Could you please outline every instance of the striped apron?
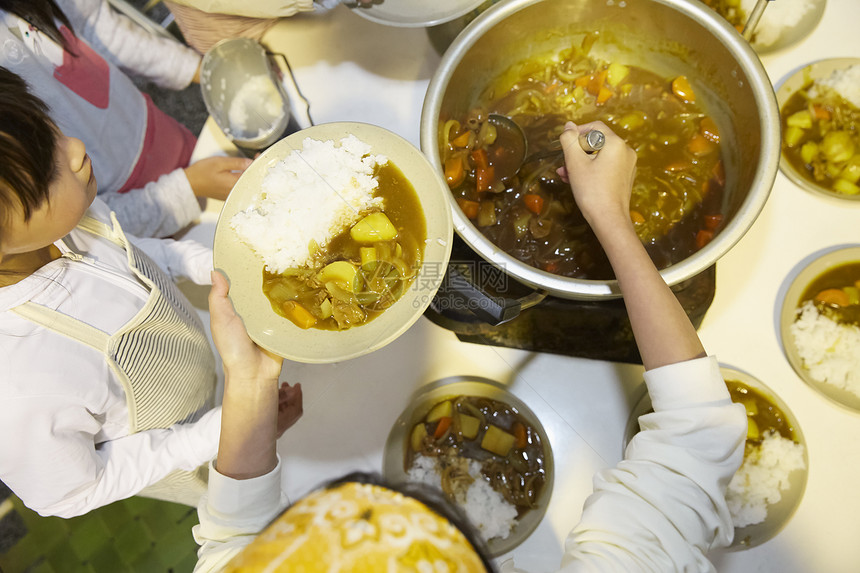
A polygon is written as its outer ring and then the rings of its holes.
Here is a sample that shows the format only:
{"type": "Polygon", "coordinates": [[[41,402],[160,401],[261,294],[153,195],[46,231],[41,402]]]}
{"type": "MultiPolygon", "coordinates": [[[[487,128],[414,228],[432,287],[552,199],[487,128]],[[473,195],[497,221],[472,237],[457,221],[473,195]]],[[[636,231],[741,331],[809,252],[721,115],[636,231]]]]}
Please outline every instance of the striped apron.
{"type": "MultiPolygon", "coordinates": [[[[215,360],[200,319],[193,307],[166,274],[145,254],[127,241],[112,213],[112,226],[85,215],[77,227],[107,239],[126,250],[129,268],[150,292],[147,303],[128,323],[112,336],[70,316],[29,301],[13,309],[17,314],[52,331],[83,343],[100,352],[124,388],[127,402],[130,433],[169,427],[178,422],[193,422],[212,407],[215,384],[215,360]]],[[[138,495],[195,506],[206,489],[208,468],[205,464],[193,472],[177,470],[142,491],[138,495]]],[[[68,251],[63,257],[80,261],[82,256],[68,251]]]]}

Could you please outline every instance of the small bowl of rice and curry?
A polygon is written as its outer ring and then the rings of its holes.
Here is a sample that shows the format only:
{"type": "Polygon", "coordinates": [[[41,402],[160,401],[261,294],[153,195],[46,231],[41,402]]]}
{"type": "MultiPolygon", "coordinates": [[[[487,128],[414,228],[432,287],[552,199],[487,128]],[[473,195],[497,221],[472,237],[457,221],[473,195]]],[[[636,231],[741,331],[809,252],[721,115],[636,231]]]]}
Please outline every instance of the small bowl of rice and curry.
{"type": "Polygon", "coordinates": [[[498,382],[474,376],[456,376],[433,382],[418,390],[391,430],[384,450],[383,475],[391,483],[421,483],[444,492],[448,499],[460,507],[487,543],[490,554],[497,556],[507,553],[523,542],[540,523],[548,507],[553,488],[554,464],[548,436],[537,417],[526,404],[498,382]]]}
{"type": "Polygon", "coordinates": [[[333,123],[314,126],[287,136],[260,155],[242,175],[225,204],[217,224],[214,245],[214,266],[224,272],[230,282],[230,296],[252,339],[262,347],[290,360],[311,363],[329,363],[353,358],[377,350],[400,335],[420,317],[440,286],[450,254],[453,230],[444,181],[416,147],[383,128],[361,123],[333,123]]]}
{"type": "Polygon", "coordinates": [[[802,188],[822,196],[846,200],[860,200],[860,58],[836,58],[818,61],[803,67],[787,79],[777,91],[782,125],[782,153],[780,168],[787,177],[802,188]]]}
{"type": "MultiPolygon", "coordinates": [[[[726,500],[735,530],[733,543],[727,550],[735,551],[757,546],[774,537],[790,520],[803,498],[808,477],[809,459],[806,442],[797,419],[784,401],[766,384],[746,372],[721,366],[720,371],[726,383],[732,401],[743,405],[747,413],[748,428],[742,464],[727,486],[726,500]]],[[[653,412],[650,397],[646,392],[633,408],[625,432],[624,449],[640,428],[639,418],[653,412]]]]}
{"type": "Polygon", "coordinates": [[[832,249],[818,255],[802,268],[793,279],[783,300],[780,316],[780,336],[787,359],[800,378],[819,393],[840,405],[860,413],[860,342],[860,245],[832,249]]]}

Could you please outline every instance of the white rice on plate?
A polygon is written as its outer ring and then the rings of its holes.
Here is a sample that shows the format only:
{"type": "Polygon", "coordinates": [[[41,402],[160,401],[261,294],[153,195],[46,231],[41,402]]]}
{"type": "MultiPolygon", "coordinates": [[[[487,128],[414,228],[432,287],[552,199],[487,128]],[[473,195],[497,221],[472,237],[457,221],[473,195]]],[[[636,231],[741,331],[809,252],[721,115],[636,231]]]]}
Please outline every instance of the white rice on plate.
{"type": "MultiPolygon", "coordinates": [[[[778,42],[784,32],[791,30],[804,21],[804,17],[815,8],[817,2],[813,0],[781,0],[769,2],[759,22],[755,28],[754,43],[759,46],[768,47],[778,42]]],[[[741,9],[747,16],[752,13],[758,0],[741,0],[741,9]]]]}
{"type": "Polygon", "coordinates": [[[860,332],[860,328],[853,325],[841,324],[820,313],[812,301],[807,301],[800,308],[800,314],[790,328],[796,350],[810,376],[819,382],[826,383],[860,396],[860,332]]]}
{"type": "Polygon", "coordinates": [[[824,94],[821,93],[828,89],[833,90],[860,110],[860,64],[855,64],[844,69],[833,71],[828,77],[815,80],[809,91],[809,97],[817,97],[824,94]]]}
{"type": "Polygon", "coordinates": [[[336,236],[355,223],[372,208],[382,208],[382,197],[373,197],[379,183],[374,176],[376,167],[388,163],[387,156],[371,154],[371,146],[349,134],[338,142],[305,139],[301,150],[295,150],[283,159],[271,165],[263,180],[261,192],[255,196],[249,206],[232,217],[230,225],[242,241],[249,245],[263,260],[267,269],[274,273],[305,266],[312,255],[312,244],[323,248],[336,236]]]}
{"type": "MultiPolygon", "coordinates": [[[[474,480],[464,491],[455,492],[455,501],[465,512],[469,520],[487,541],[493,538],[507,538],[516,524],[517,511],[515,506],[505,500],[503,496],[490,485],[482,475],[480,462],[469,460],[469,474],[474,480]]],[[[442,490],[440,469],[436,458],[420,455],[416,455],[407,473],[409,481],[426,484],[426,485],[442,490]]]]}
{"type": "Polygon", "coordinates": [[[732,479],[727,489],[726,499],[734,526],[738,528],[763,522],[767,515],[767,506],[779,502],[782,496],[781,492],[788,489],[790,475],[793,471],[805,469],[804,446],[781,436],[775,432],[765,434],[761,443],[745,455],[743,463],[732,479]]]}

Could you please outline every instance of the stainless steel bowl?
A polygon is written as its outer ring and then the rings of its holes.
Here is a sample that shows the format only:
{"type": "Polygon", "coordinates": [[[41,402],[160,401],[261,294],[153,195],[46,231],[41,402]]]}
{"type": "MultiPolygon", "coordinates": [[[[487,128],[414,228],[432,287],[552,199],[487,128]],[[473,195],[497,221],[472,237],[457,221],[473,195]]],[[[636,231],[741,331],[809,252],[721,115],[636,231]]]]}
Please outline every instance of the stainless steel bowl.
{"type": "Polygon", "coordinates": [[[291,114],[289,100],[262,45],[250,38],[234,38],[220,41],[204,55],[201,65],[201,90],[207,110],[218,126],[231,141],[240,147],[252,150],[263,150],[282,138],[288,126],[291,114]],[[244,105],[249,113],[242,126],[231,125],[231,107],[235,105],[244,105]],[[250,84],[263,89],[257,93],[243,91],[243,87],[256,79],[261,80],[263,84],[250,84]],[[262,103],[278,108],[278,113],[273,115],[271,109],[264,113],[256,112],[254,108],[262,103]],[[239,99],[257,95],[248,101],[239,99]]]}
{"type": "Polygon", "coordinates": [[[538,418],[524,402],[515,396],[501,383],[475,376],[456,376],[435,381],[419,389],[413,396],[408,406],[394,424],[387,440],[383,458],[383,476],[392,483],[403,483],[407,481],[407,474],[404,467],[410,432],[417,423],[424,418],[433,406],[447,399],[463,395],[484,397],[499,401],[515,408],[528,422],[539,436],[543,445],[546,481],[537,499],[537,507],[528,511],[521,517],[507,538],[494,538],[488,541],[488,548],[493,557],[505,554],[519,545],[535,530],[546,512],[552,493],[554,477],[554,461],[549,439],[538,418]]]}
{"type": "MultiPolygon", "coordinates": [[[[766,202],[778,168],[780,149],[779,115],[773,87],[758,57],[741,35],[704,3],[685,0],[641,0],[622,2],[599,0],[507,0],[491,7],[462,31],[447,50],[428,87],[421,118],[421,149],[441,171],[438,137],[440,121],[467,113],[490,81],[516,62],[555,50],[566,48],[589,32],[597,31],[601,34],[591,53],[608,60],[622,55],[624,62],[644,67],[666,76],[686,74],[717,122],[724,144],[726,174],[726,225],[705,248],[660,272],[669,285],[680,283],[704,271],[735,245],[752,225],[766,202]]],[[[456,231],[472,249],[522,283],[562,298],[588,300],[620,297],[616,280],[577,280],[541,271],[501,251],[464,216],[452,196],[448,195],[456,231]]]]}
{"type": "MultiPolygon", "coordinates": [[[[722,366],[719,371],[727,382],[734,381],[753,389],[766,398],[785,414],[788,423],[792,430],[794,441],[804,446],[803,458],[805,466],[803,470],[796,470],[790,473],[787,482],[787,488],[781,490],[781,500],[767,505],[767,516],[764,521],[735,529],[734,540],[727,550],[735,551],[757,546],[769,540],[781,531],[794,514],[803,497],[807,481],[809,464],[808,446],[798,421],[796,417],[785,402],[776,392],[763,382],[750,374],[743,371],[722,366]]],[[[622,451],[625,452],[628,444],[640,430],[639,418],[653,411],[650,397],[646,392],[634,406],[627,423],[622,451]]]]}

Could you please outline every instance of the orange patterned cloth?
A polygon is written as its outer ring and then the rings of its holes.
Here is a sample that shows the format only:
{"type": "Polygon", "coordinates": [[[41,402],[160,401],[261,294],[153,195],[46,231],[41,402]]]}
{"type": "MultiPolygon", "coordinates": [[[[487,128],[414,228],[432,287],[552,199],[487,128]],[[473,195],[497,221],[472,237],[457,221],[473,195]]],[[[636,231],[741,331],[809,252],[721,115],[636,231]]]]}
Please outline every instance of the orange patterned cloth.
{"type": "Polygon", "coordinates": [[[288,509],[227,565],[225,572],[267,572],[290,571],[344,573],[425,571],[435,573],[470,573],[487,571],[473,546],[458,528],[416,499],[377,485],[348,482],[330,489],[314,492],[288,509]]]}

